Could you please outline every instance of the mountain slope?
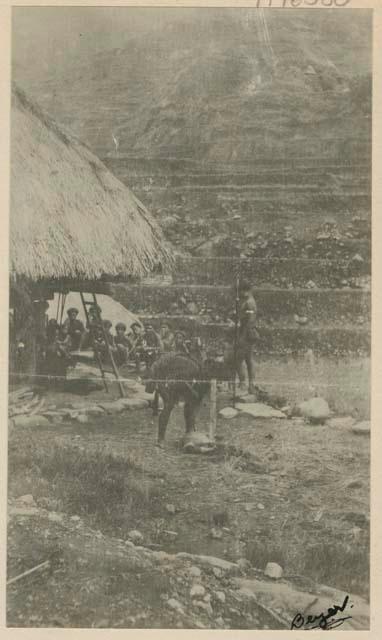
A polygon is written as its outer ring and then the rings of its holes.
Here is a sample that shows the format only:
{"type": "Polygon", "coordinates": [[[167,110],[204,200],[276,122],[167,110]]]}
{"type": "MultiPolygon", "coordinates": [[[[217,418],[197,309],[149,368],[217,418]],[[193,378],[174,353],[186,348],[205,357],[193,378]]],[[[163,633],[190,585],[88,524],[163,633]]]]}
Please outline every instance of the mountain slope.
{"type": "Polygon", "coordinates": [[[354,156],[361,150],[368,153],[371,108],[370,97],[365,90],[370,88],[370,16],[368,12],[273,11],[266,13],[270,39],[276,61],[273,65],[254,11],[237,10],[203,11],[187,13],[184,9],[184,18],[166,22],[160,30],[153,26],[142,31],[126,32],[126,43],[118,33],[118,49],[100,48],[98,52],[61,56],[55,66],[43,65],[37,70],[27,66],[15,49],[13,70],[15,79],[35,96],[56,119],[69,126],[100,156],[116,153],[115,138],[119,154],[135,157],[191,159],[197,162],[252,164],[267,159],[294,156],[314,155],[335,157],[354,156]]]}

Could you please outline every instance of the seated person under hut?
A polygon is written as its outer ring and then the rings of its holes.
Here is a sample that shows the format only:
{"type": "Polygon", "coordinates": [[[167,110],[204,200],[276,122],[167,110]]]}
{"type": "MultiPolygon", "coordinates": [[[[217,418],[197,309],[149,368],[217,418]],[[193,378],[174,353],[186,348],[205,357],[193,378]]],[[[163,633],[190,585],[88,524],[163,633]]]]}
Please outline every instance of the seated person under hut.
{"type": "Polygon", "coordinates": [[[122,366],[126,364],[128,360],[130,352],[132,348],[132,343],[128,336],[126,332],[127,330],[126,324],[120,322],[115,325],[116,332],[114,337],[115,351],[114,355],[117,366],[122,366]]]}
{"type": "Polygon", "coordinates": [[[71,350],[75,351],[79,349],[81,343],[85,332],[85,328],[82,322],[77,317],[79,312],[77,308],[73,307],[67,310],[67,317],[64,322],[62,326],[66,327],[67,331],[72,343],[71,350]]]}
{"type": "Polygon", "coordinates": [[[79,346],[79,350],[87,349],[91,347],[94,339],[99,334],[100,330],[102,334],[101,321],[100,319],[102,310],[98,305],[94,305],[89,308],[88,315],[88,320],[86,324],[86,329],[83,333],[80,342],[79,346]]]}
{"type": "Polygon", "coordinates": [[[103,326],[103,330],[98,326],[92,329],[95,333],[93,340],[94,349],[97,351],[103,361],[107,360],[108,356],[108,345],[110,350],[113,356],[116,350],[114,339],[114,337],[111,332],[112,324],[110,320],[106,319],[102,322],[103,326]]]}
{"type": "Polygon", "coordinates": [[[52,377],[57,380],[58,385],[61,380],[66,378],[68,368],[72,363],[70,353],[72,345],[70,337],[68,333],[67,327],[63,326],[61,330],[56,320],[51,320],[48,322],[46,342],[44,368],[44,374],[52,377]]]}
{"type": "Polygon", "coordinates": [[[159,333],[163,346],[164,353],[165,352],[169,352],[173,350],[174,346],[174,335],[171,331],[168,324],[166,322],[162,322],[160,329],[160,335],[159,333]]]}

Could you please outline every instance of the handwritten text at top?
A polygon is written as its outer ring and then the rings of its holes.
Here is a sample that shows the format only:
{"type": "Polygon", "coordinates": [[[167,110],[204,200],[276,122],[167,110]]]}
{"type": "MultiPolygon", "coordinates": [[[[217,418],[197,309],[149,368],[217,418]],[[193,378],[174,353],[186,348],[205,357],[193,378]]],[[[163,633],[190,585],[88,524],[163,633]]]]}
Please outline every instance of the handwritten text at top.
{"type": "Polygon", "coordinates": [[[351,5],[351,0],[254,0],[253,4],[255,8],[309,8],[307,7],[336,8],[345,7],[351,5]]]}

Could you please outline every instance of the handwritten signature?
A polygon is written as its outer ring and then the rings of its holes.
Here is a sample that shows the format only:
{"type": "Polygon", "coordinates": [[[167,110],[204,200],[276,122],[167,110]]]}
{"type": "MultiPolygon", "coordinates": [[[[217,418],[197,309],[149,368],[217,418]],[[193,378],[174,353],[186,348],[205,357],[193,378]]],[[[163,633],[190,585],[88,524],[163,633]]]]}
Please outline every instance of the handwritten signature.
{"type": "MultiPolygon", "coordinates": [[[[332,619],[336,614],[345,612],[349,602],[349,596],[347,595],[344,599],[342,605],[338,605],[334,604],[333,606],[328,608],[327,612],[323,612],[315,616],[309,614],[306,618],[300,613],[296,614],[291,624],[291,630],[304,628],[310,630],[319,628],[325,630],[333,629],[342,625],[347,620],[353,617],[349,615],[342,617],[332,619]]],[[[348,607],[353,608],[352,603],[348,607]]]]}

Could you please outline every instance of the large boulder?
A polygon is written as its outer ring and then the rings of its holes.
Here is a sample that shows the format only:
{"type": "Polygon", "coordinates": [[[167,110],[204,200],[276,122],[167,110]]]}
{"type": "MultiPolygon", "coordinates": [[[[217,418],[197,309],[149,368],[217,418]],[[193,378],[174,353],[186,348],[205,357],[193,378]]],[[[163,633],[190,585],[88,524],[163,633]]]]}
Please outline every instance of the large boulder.
{"type": "Polygon", "coordinates": [[[187,453],[194,453],[205,452],[214,448],[215,444],[211,440],[207,434],[195,431],[185,436],[183,444],[183,451],[187,453]]]}
{"type": "Polygon", "coordinates": [[[30,416],[23,415],[13,417],[13,423],[16,428],[20,428],[29,427],[31,428],[43,426],[49,426],[50,422],[48,418],[44,416],[40,415],[28,415],[30,416]]]}
{"type": "Polygon", "coordinates": [[[351,427],[351,431],[356,434],[359,435],[369,435],[370,433],[371,425],[370,421],[364,421],[357,423],[351,427]]]}
{"type": "Polygon", "coordinates": [[[237,416],[238,412],[237,410],[232,407],[224,407],[226,408],[222,408],[219,412],[219,416],[225,419],[231,419],[237,416]]]}
{"type": "Polygon", "coordinates": [[[324,424],[326,420],[330,417],[330,410],[329,406],[327,402],[324,398],[314,397],[304,402],[299,405],[300,410],[303,417],[313,424],[324,424]]]}
{"type": "Polygon", "coordinates": [[[262,403],[239,403],[235,406],[238,410],[251,416],[257,418],[286,418],[286,415],[281,411],[262,403]]]}

